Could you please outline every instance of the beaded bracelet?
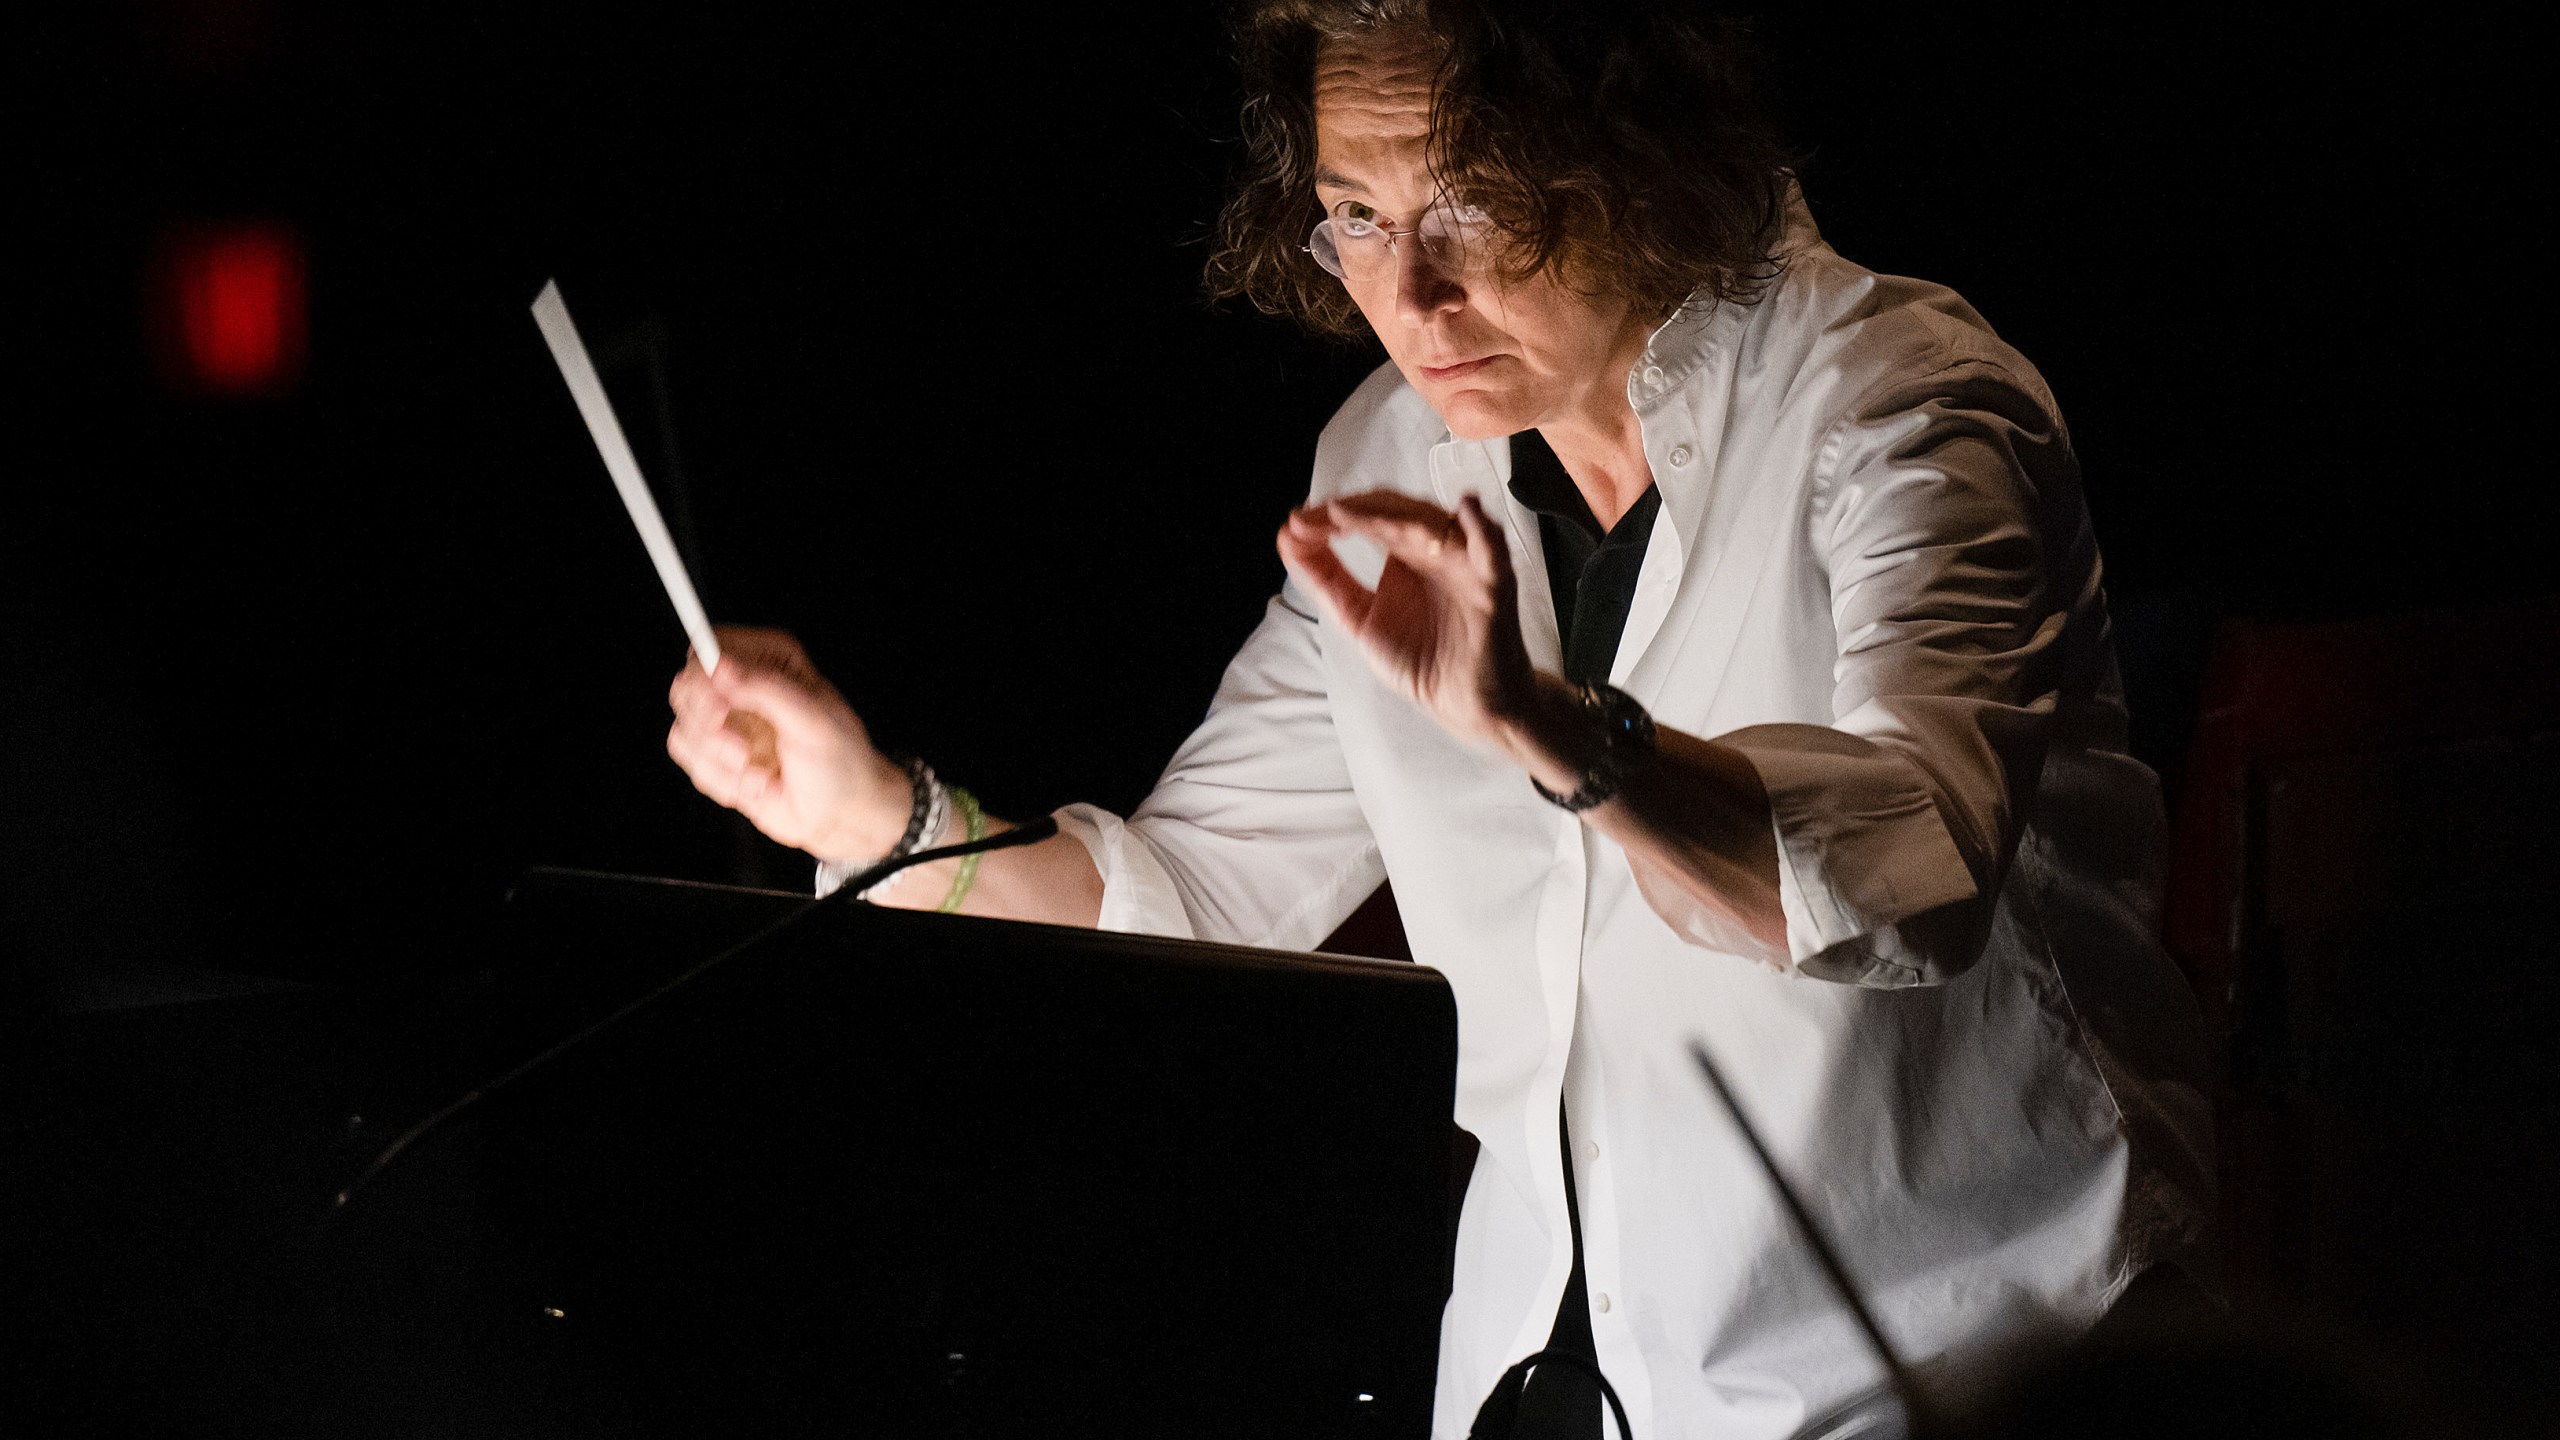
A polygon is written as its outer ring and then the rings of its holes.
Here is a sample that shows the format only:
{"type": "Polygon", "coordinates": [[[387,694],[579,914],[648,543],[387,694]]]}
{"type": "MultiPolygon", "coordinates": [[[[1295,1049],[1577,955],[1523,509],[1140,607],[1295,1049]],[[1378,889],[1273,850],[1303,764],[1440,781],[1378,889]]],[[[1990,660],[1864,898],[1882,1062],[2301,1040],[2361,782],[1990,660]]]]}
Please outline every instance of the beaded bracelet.
{"type": "MultiPolygon", "coordinates": [[[[951,889],[937,908],[940,913],[956,913],[974,883],[983,853],[973,852],[961,858],[951,889]]],[[[985,815],[972,794],[959,786],[948,789],[951,802],[960,812],[964,820],[966,841],[974,843],[986,835],[985,815]]]]}
{"type": "MultiPolygon", "coordinates": [[[[904,842],[878,863],[887,863],[938,843],[949,815],[949,791],[927,769],[926,774],[930,783],[930,796],[923,824],[913,844],[904,842]]],[[[914,867],[900,868],[860,894],[859,898],[869,901],[876,901],[897,885],[914,867]]]]}
{"type": "MultiPolygon", "coordinates": [[[[901,858],[938,839],[948,816],[948,792],[925,761],[914,757],[903,766],[911,785],[912,803],[908,826],[896,844],[879,860],[860,865],[820,860],[817,871],[817,890],[822,896],[833,891],[854,875],[901,858]]],[[[907,873],[901,869],[858,895],[859,900],[875,900],[887,892],[907,873]]]]}

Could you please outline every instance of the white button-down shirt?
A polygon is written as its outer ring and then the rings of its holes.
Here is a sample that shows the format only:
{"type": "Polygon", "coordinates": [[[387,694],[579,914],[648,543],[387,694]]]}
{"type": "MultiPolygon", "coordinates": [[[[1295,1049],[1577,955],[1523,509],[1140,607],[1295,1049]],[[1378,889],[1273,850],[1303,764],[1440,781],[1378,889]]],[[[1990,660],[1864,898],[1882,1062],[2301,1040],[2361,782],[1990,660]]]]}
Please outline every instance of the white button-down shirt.
{"type": "MultiPolygon", "coordinates": [[[[1737,938],[1674,928],[1641,896],[1620,847],[1537,797],[1517,767],[1454,739],[1377,679],[1356,643],[1285,587],[1226,674],[1208,716],[1129,820],[1079,805],[1059,813],[1102,870],[1106,928],[1306,949],[1390,877],[1416,957],[1449,977],[1461,1018],[1456,1117],[1483,1145],[1459,1224],[1455,1287],[1443,1325],[1436,1435],[1460,1438],[1496,1377],[1548,1338],[1572,1263],[1557,1117],[1568,1110],[1597,1356],[1646,1437],[1778,1437],[1881,1376],[1687,1052],[1697,1040],[1717,1059],[1907,1360],[1956,1366],[2010,1339],[2086,1325],[2141,1268],[2191,1252],[2209,1211],[2208,1118],[2196,1006],[2153,938],[2162,822],[2155,777],[2129,757],[2095,551],[2066,434],[2040,376],[1951,291],[1850,265],[1821,242],[1799,202],[1789,216],[1785,274],[1756,304],[1693,307],[1660,329],[1627,380],[1662,503],[1610,678],[1668,726],[1733,745],[1755,764],[1772,801],[1789,955],[1774,969],[1737,938]]],[[[1350,397],[1319,442],[1314,496],[1393,488],[1451,508],[1471,492],[1507,522],[1528,652],[1549,671],[1561,660],[1536,517],[1508,495],[1508,442],[1459,440],[1389,366],[1350,397]]]]}

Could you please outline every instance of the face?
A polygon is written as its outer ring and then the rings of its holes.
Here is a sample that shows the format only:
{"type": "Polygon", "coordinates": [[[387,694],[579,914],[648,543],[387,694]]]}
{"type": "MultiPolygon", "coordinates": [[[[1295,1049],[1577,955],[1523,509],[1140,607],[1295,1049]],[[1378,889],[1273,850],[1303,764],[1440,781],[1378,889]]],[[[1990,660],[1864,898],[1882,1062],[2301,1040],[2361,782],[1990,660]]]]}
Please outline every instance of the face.
{"type": "MultiPolygon", "coordinates": [[[[1392,265],[1343,283],[1400,370],[1460,438],[1485,438],[1601,417],[1626,407],[1624,378],[1642,350],[1649,328],[1622,299],[1578,295],[1542,273],[1515,284],[1501,280],[1478,247],[1469,261],[1439,261],[1408,237],[1397,241],[1392,265]]],[[[1438,54],[1425,38],[1391,32],[1328,45],[1318,54],[1315,94],[1318,199],[1329,215],[1355,214],[1395,231],[1409,231],[1441,196],[1427,170],[1431,86],[1438,54]]]]}

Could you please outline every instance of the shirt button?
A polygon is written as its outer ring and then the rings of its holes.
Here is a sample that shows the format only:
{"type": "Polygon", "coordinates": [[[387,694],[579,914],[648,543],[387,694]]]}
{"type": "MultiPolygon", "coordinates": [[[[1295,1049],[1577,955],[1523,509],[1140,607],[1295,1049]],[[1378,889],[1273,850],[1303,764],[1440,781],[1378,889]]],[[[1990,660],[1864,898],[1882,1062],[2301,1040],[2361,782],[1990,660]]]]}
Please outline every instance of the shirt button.
{"type": "Polygon", "coordinates": [[[1588,1161],[1596,1161],[1599,1155],[1600,1148],[1595,1141],[1585,1141],[1582,1146],[1584,1158],[1588,1161]]]}
{"type": "Polygon", "coordinates": [[[1605,1292],[1599,1292],[1596,1297],[1596,1309],[1603,1314],[1609,1313],[1612,1307],[1611,1297],[1605,1292]]]}
{"type": "Polygon", "coordinates": [[[1642,373],[1642,380],[1648,387],[1657,388],[1662,385],[1664,378],[1664,371],[1658,366],[1647,366],[1642,373]]]}
{"type": "Polygon", "coordinates": [[[1690,462],[1693,455],[1691,448],[1685,444],[1673,446],[1667,456],[1673,468],[1684,467],[1690,462]]]}

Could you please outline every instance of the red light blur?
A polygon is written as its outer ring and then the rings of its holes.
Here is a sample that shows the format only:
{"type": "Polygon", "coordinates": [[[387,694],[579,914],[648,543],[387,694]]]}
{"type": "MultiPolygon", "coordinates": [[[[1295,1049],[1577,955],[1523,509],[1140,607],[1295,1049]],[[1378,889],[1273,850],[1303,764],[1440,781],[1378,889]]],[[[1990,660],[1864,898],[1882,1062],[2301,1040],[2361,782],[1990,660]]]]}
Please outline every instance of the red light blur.
{"type": "Polygon", "coordinates": [[[281,394],[299,380],[307,346],[306,269],[301,237],[284,227],[267,223],[181,231],[163,245],[155,329],[172,378],[186,389],[228,398],[281,394]]]}

